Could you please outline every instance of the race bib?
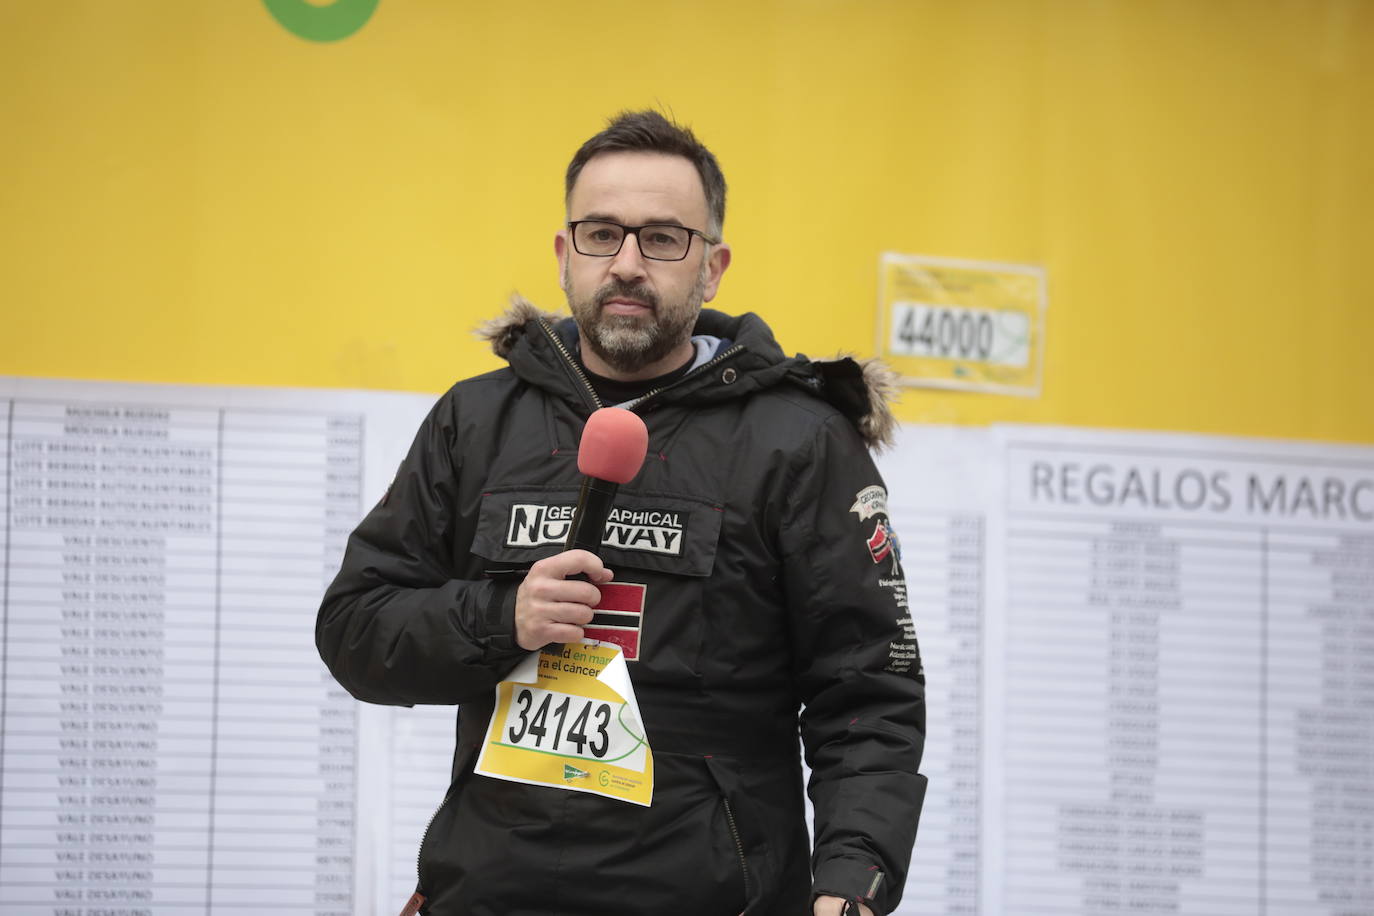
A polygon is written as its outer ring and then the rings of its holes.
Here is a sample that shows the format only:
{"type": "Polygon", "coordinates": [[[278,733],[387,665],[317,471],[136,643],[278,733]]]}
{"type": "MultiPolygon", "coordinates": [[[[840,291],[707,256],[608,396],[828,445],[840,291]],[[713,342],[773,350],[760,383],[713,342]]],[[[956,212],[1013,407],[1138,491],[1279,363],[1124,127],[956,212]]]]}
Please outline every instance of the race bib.
{"type": "Polygon", "coordinates": [[[592,642],[553,646],[527,656],[496,689],[496,707],[474,772],[499,779],[589,793],[645,806],[651,804],[653,783],[652,754],[646,739],[624,656],[618,645],[592,642]]]}

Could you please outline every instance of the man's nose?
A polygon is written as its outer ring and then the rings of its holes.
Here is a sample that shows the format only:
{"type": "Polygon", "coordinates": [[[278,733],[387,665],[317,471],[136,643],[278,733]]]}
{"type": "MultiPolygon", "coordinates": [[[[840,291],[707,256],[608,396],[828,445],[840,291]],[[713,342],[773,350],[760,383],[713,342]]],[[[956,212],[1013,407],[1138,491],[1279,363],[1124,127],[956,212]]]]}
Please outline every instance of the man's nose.
{"type": "Polygon", "coordinates": [[[623,281],[636,280],[644,278],[646,271],[646,264],[639,247],[639,238],[637,233],[630,232],[626,234],[619,252],[614,257],[611,264],[610,272],[623,281]]]}

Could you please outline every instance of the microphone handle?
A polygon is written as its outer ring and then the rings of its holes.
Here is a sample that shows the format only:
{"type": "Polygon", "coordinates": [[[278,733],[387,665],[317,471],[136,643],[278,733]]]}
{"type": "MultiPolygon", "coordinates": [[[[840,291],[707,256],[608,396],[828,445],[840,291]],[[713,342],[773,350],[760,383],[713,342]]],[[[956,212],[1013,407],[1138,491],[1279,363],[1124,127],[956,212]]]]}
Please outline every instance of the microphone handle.
{"type": "Polygon", "coordinates": [[[583,549],[598,555],[602,545],[606,525],[619,485],[615,483],[588,476],[583,481],[564,549],[583,549]]]}

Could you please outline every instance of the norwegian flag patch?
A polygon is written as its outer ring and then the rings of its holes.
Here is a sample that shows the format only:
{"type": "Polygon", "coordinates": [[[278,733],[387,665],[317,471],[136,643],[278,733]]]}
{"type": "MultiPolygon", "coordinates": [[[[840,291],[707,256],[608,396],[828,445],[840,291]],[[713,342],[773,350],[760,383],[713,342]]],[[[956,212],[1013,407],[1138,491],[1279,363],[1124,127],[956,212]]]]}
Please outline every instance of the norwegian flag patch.
{"type": "Polygon", "coordinates": [[[893,549],[893,538],[890,528],[885,519],[880,518],[877,522],[872,535],[868,538],[867,543],[868,548],[875,564],[880,562],[891,554],[893,549]]]}
{"type": "Polygon", "coordinates": [[[627,662],[637,660],[639,654],[642,619],[647,588],[644,584],[613,582],[598,586],[602,597],[595,608],[592,621],[584,627],[584,635],[590,638],[619,645],[627,662]]]}

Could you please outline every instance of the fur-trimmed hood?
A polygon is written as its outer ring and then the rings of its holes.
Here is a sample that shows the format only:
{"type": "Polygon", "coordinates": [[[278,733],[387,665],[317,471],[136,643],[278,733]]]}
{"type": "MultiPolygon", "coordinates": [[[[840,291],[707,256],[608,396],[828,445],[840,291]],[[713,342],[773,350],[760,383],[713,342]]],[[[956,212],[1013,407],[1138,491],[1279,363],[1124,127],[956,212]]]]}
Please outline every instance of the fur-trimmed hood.
{"type": "MultiPolygon", "coordinates": [[[[892,444],[897,423],[890,407],[898,392],[897,374],[876,358],[859,359],[843,354],[824,360],[812,360],[800,354],[788,358],[778,345],[767,325],[754,313],[733,316],[703,308],[695,332],[723,338],[747,351],[747,378],[754,384],[735,387],[733,394],[781,383],[796,385],[831,403],[852,423],[867,446],[876,452],[892,444]]],[[[576,325],[569,315],[541,310],[517,293],[504,313],[478,326],[476,336],[489,342],[495,354],[514,363],[520,358],[518,343],[528,339],[527,332],[542,324],[552,336],[576,345],[576,325]]],[[[710,399],[710,395],[699,388],[685,386],[677,399],[687,402],[710,399]]]]}
{"type": "Polygon", "coordinates": [[[504,359],[509,359],[513,347],[530,323],[542,319],[552,326],[570,318],[567,314],[543,311],[519,294],[513,294],[508,308],[504,313],[481,324],[474,332],[477,337],[488,342],[496,355],[504,359]]]}

